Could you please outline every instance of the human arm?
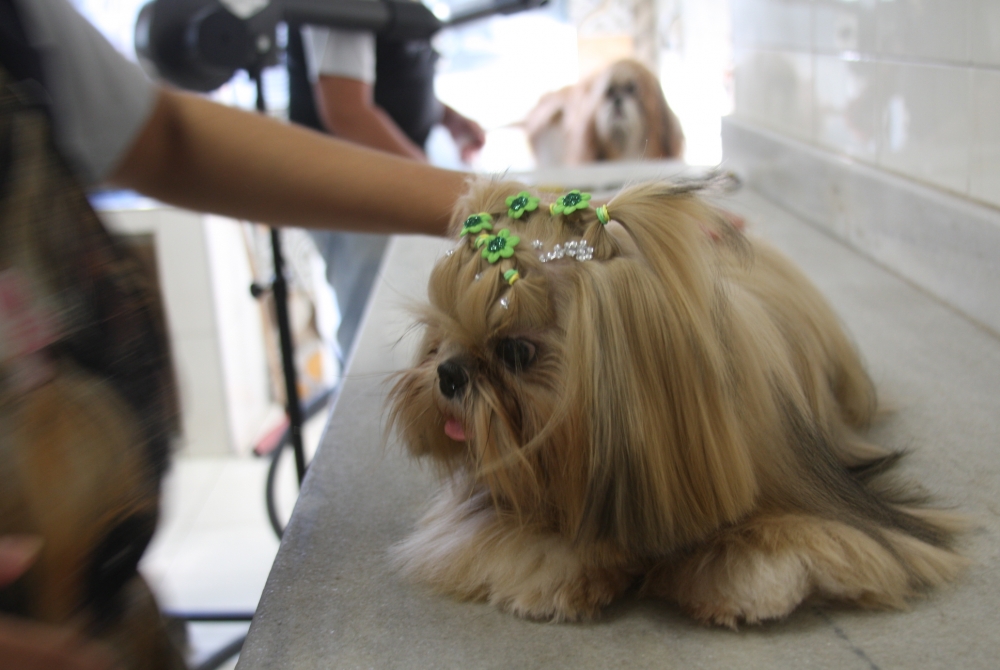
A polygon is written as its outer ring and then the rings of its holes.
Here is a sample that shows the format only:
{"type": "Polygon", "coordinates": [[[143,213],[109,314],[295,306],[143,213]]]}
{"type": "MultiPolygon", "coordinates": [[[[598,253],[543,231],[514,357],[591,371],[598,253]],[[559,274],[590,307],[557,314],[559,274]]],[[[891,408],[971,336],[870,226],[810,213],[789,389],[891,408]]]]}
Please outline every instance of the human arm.
{"type": "MultiPolygon", "coordinates": [[[[81,635],[65,627],[48,625],[0,614],[0,656],[4,670],[110,670],[114,665],[109,651],[99,644],[85,640],[81,635]]],[[[38,538],[27,536],[0,536],[0,589],[17,580],[34,562],[41,547],[38,538]]]]}
{"type": "Polygon", "coordinates": [[[314,95],[319,116],[327,130],[343,139],[401,156],[421,161],[427,161],[422,149],[409,139],[388,114],[374,102],[372,85],[360,80],[334,75],[320,75],[314,87],[314,95]]]}
{"type": "Polygon", "coordinates": [[[446,234],[452,206],[464,190],[467,176],[368,149],[264,117],[222,106],[196,96],[161,88],[150,118],[109,178],[111,182],[177,206],[278,225],[388,233],[446,234]]]}

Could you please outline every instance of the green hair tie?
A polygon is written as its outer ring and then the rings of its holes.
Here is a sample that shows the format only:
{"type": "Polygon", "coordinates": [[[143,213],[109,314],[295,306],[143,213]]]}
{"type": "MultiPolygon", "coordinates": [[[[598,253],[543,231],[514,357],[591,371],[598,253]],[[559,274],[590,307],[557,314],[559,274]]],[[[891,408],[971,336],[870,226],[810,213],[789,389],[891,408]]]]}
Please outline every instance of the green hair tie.
{"type": "Polygon", "coordinates": [[[610,220],[607,204],[603,204],[596,208],[596,214],[599,221],[602,225],[606,225],[610,220]]]}
{"type": "Polygon", "coordinates": [[[511,286],[520,279],[519,271],[515,269],[509,269],[503,274],[504,278],[511,286]]]}

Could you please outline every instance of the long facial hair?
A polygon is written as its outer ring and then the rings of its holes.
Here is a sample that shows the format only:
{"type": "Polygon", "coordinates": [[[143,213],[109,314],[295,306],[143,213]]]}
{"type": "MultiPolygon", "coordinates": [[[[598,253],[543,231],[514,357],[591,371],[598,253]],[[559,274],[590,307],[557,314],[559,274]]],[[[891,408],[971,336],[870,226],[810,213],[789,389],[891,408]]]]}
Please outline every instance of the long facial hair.
{"type": "MultiPolygon", "coordinates": [[[[416,365],[399,376],[390,394],[390,420],[413,455],[429,457],[446,475],[467,480],[472,490],[486,491],[497,513],[593,547],[595,554],[624,556],[639,563],[675,552],[758,510],[795,511],[844,521],[875,537],[888,527],[943,547],[951,538],[943,520],[910,510],[919,497],[878,482],[899,456],[866,443],[857,432],[867,427],[876,411],[875,391],[852,345],[826,303],[790,263],[761,243],[750,243],[687,186],[652,184],[625,189],[607,205],[615,221],[603,226],[590,210],[567,217],[551,217],[544,207],[517,220],[499,217],[493,230],[506,227],[522,241],[514,258],[490,265],[466,238],[434,268],[429,287],[430,304],[419,316],[426,329],[416,365]],[[593,247],[593,260],[543,263],[531,243],[537,239],[544,250],[580,238],[593,247]],[[530,341],[537,350],[532,364],[519,371],[498,361],[497,348],[514,337],[530,341]],[[466,371],[469,381],[460,397],[446,400],[439,392],[438,365],[452,360],[466,371]],[[447,417],[458,419],[467,431],[463,442],[445,436],[447,417]],[[515,265],[522,279],[509,286],[502,275],[515,265]]],[[[504,197],[525,188],[520,184],[480,182],[458,206],[452,223],[456,238],[465,218],[475,212],[506,212],[504,197]]]]}

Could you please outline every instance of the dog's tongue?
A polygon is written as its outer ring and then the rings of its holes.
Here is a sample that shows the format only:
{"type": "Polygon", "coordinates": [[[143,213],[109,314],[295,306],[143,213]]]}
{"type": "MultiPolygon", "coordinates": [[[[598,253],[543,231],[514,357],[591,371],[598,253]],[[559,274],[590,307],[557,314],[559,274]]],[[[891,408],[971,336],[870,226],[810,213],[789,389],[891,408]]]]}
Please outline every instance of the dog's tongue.
{"type": "Polygon", "coordinates": [[[444,430],[445,434],[450,438],[456,441],[466,441],[466,435],[463,426],[457,419],[449,418],[446,422],[444,430]]]}

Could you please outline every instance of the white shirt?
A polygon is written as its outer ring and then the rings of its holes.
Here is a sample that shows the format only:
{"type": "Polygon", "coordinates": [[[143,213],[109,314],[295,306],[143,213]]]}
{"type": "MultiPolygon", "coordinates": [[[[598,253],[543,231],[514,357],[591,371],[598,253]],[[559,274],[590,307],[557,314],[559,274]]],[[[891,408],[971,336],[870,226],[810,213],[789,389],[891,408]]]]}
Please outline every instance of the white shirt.
{"type": "Polygon", "coordinates": [[[80,179],[89,186],[105,180],[122,159],[151,114],[156,100],[157,89],[137,65],[122,57],[92,25],[64,0],[14,0],[29,42],[39,54],[51,103],[54,137],[57,147],[80,179]]]}
{"type": "Polygon", "coordinates": [[[334,29],[318,26],[304,25],[301,30],[308,74],[311,83],[315,83],[320,75],[338,76],[358,80],[370,85],[375,83],[375,36],[372,32],[334,29]]]}

